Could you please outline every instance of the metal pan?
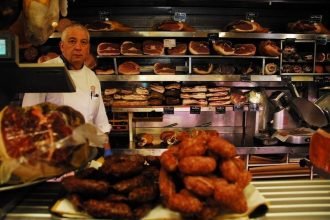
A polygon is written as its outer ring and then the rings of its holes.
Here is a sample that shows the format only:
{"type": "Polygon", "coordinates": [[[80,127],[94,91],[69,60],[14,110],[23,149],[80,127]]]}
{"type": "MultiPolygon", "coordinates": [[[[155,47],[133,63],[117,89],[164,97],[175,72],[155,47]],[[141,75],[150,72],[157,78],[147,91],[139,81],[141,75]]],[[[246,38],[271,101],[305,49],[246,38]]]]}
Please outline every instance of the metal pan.
{"type": "Polygon", "coordinates": [[[300,122],[302,126],[308,126],[313,128],[317,128],[326,126],[329,123],[325,113],[320,107],[306,99],[299,97],[299,95],[297,91],[295,86],[291,82],[288,86],[293,96],[293,98],[289,101],[290,111],[294,118],[300,122]]]}

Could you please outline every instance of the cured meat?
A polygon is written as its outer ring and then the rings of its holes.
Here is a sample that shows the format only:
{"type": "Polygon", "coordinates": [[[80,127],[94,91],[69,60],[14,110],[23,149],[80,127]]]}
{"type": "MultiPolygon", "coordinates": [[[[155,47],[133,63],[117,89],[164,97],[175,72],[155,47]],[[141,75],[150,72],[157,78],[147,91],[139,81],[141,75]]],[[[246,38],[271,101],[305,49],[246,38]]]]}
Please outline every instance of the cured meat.
{"type": "Polygon", "coordinates": [[[165,100],[166,104],[169,105],[178,105],[182,102],[181,101],[180,99],[175,97],[169,97],[171,96],[165,98],[165,100]]]}
{"type": "Polygon", "coordinates": [[[181,93],[180,96],[180,98],[187,99],[193,98],[194,99],[206,99],[206,94],[204,93],[181,93]]]}
{"type": "Polygon", "coordinates": [[[158,106],[162,105],[163,101],[164,100],[156,98],[152,98],[148,100],[149,105],[156,106],[158,106]]]}
{"type": "Polygon", "coordinates": [[[213,44],[213,48],[218,54],[223,55],[234,55],[235,51],[235,50],[232,46],[230,42],[223,41],[219,41],[214,43],[213,44]]]}
{"type": "Polygon", "coordinates": [[[105,62],[103,63],[102,63],[98,65],[97,66],[95,69],[95,73],[99,75],[110,75],[115,73],[115,72],[112,66],[110,65],[106,62],[105,62]]]}
{"type": "Polygon", "coordinates": [[[164,86],[155,84],[151,84],[150,87],[150,89],[156,92],[163,94],[165,91],[165,90],[164,86]]]}
{"type": "Polygon", "coordinates": [[[26,61],[30,62],[34,62],[38,56],[38,52],[37,48],[36,48],[32,46],[24,50],[24,57],[26,61]]]}
{"type": "Polygon", "coordinates": [[[107,95],[112,95],[117,93],[118,91],[118,89],[116,88],[107,88],[104,90],[104,94],[107,95]]]}
{"type": "Polygon", "coordinates": [[[212,87],[207,89],[209,90],[207,91],[212,92],[229,92],[230,90],[230,88],[226,87],[212,87]]]}
{"type": "Polygon", "coordinates": [[[163,94],[166,96],[179,97],[180,95],[180,90],[178,89],[166,89],[165,93],[163,94]]]}
{"type": "Polygon", "coordinates": [[[324,62],[326,58],[326,57],[325,53],[317,53],[316,56],[316,62],[324,62]]]}
{"type": "Polygon", "coordinates": [[[127,95],[114,94],[114,99],[130,100],[147,100],[148,98],[148,96],[146,95],[133,94],[127,95]]]}
{"type": "Polygon", "coordinates": [[[267,63],[265,66],[265,74],[270,75],[275,74],[277,72],[278,68],[277,64],[273,63],[267,63]]]}
{"type": "Polygon", "coordinates": [[[322,23],[318,23],[312,22],[305,20],[298,20],[298,21],[290,23],[288,23],[288,30],[293,33],[304,33],[309,34],[307,33],[316,34],[328,34],[329,32],[329,31],[322,23]]]}
{"type": "Polygon", "coordinates": [[[184,22],[180,22],[172,20],[167,20],[157,25],[156,29],[160,31],[194,31],[194,28],[189,25],[188,24],[184,22]]]}
{"type": "Polygon", "coordinates": [[[127,61],[119,65],[118,70],[119,73],[125,75],[136,75],[140,73],[140,66],[136,63],[132,61],[127,61]]]}
{"type": "Polygon", "coordinates": [[[235,50],[234,54],[236,55],[243,56],[254,56],[256,52],[256,46],[253,44],[236,44],[235,46],[235,50]]]}
{"type": "Polygon", "coordinates": [[[66,146],[57,145],[58,141],[72,134],[74,128],[84,123],[84,117],[78,112],[68,106],[59,106],[49,103],[44,103],[34,106],[22,108],[20,107],[8,106],[3,109],[0,114],[0,156],[1,160],[0,167],[2,171],[0,177],[0,184],[7,182],[13,173],[17,181],[25,182],[34,180],[43,177],[48,177],[63,174],[67,168],[72,167],[71,160],[72,155],[75,150],[75,146],[66,147],[66,146]],[[9,164],[16,164],[14,168],[9,164]]]}
{"type": "Polygon", "coordinates": [[[208,43],[204,41],[190,41],[188,48],[189,48],[189,52],[192,54],[197,55],[206,55],[210,54],[210,51],[208,43]]]}
{"type": "Polygon", "coordinates": [[[207,92],[207,87],[205,85],[201,85],[201,86],[188,87],[186,86],[181,88],[181,92],[207,92]]]}
{"type": "Polygon", "coordinates": [[[167,54],[170,55],[182,55],[186,54],[187,50],[187,44],[185,43],[176,43],[176,47],[171,48],[167,48],[167,54]]]}
{"type": "Polygon", "coordinates": [[[315,64],[315,73],[324,73],[325,71],[323,65],[321,65],[317,64],[316,66],[315,64]]]}
{"type": "Polygon", "coordinates": [[[58,57],[59,55],[57,53],[51,52],[46,53],[48,54],[42,55],[40,56],[37,61],[38,63],[42,63],[54,58],[58,57]]]}
{"type": "Polygon", "coordinates": [[[221,74],[226,74],[228,75],[235,74],[236,70],[236,69],[233,65],[229,64],[220,64],[215,70],[214,72],[221,74]]]}
{"type": "Polygon", "coordinates": [[[164,47],[163,42],[159,41],[147,40],[143,42],[143,53],[146,55],[160,55],[164,54],[164,47]]]}
{"type": "Polygon", "coordinates": [[[133,41],[124,41],[121,45],[120,49],[120,53],[123,55],[129,55],[127,56],[138,55],[142,55],[142,49],[140,44],[132,42],[133,41]]]}
{"type": "Polygon", "coordinates": [[[147,88],[143,87],[137,87],[135,90],[136,94],[143,95],[149,95],[149,90],[147,88]]]}
{"type": "Polygon", "coordinates": [[[146,106],[148,105],[148,101],[144,100],[145,101],[139,101],[133,100],[135,101],[127,100],[114,100],[112,104],[112,106],[117,107],[134,106],[146,106]]]}
{"type": "Polygon", "coordinates": [[[246,103],[247,101],[247,97],[245,95],[238,92],[239,93],[232,93],[231,96],[231,102],[235,105],[241,105],[246,103]]]}
{"type": "Polygon", "coordinates": [[[273,41],[268,40],[266,41],[261,41],[259,45],[259,53],[262,55],[266,56],[270,56],[275,57],[280,56],[281,52],[281,50],[279,46],[273,41]]]}
{"type": "Polygon", "coordinates": [[[160,63],[155,63],[154,66],[154,73],[158,75],[174,75],[176,71],[175,65],[174,67],[172,64],[160,63]]]}
{"type": "Polygon", "coordinates": [[[216,96],[208,97],[208,101],[225,101],[223,100],[228,101],[229,100],[230,102],[230,95],[226,95],[228,96],[216,96]]]}
{"type": "Polygon", "coordinates": [[[172,83],[167,85],[166,84],[165,89],[169,90],[170,89],[180,89],[181,87],[180,83],[172,83]]]}
{"type": "Polygon", "coordinates": [[[110,31],[127,32],[131,31],[133,30],[129,27],[117,21],[109,20],[105,20],[107,21],[97,21],[86,25],[86,26],[89,31],[110,31]]]}
{"type": "Polygon", "coordinates": [[[213,70],[213,65],[211,62],[210,64],[200,65],[194,66],[193,68],[193,72],[197,74],[203,75],[206,74],[210,74],[213,70]]]}
{"type": "Polygon", "coordinates": [[[258,33],[267,33],[269,30],[267,28],[263,28],[259,23],[245,20],[238,20],[240,21],[235,21],[227,25],[225,28],[226,31],[235,32],[240,32],[249,33],[247,32],[253,33],[251,32],[258,33]]]}
{"type": "Polygon", "coordinates": [[[103,43],[98,44],[97,49],[97,54],[101,56],[105,56],[120,55],[120,45],[116,43],[105,42],[101,42],[103,43]]]}
{"type": "Polygon", "coordinates": [[[23,12],[24,30],[25,36],[28,42],[32,43],[35,47],[45,43],[48,39],[51,34],[55,31],[55,27],[58,25],[60,13],[60,2],[64,0],[46,0],[42,1],[36,0],[23,0],[23,12]]]}
{"type": "Polygon", "coordinates": [[[112,68],[105,69],[97,68],[96,67],[95,72],[97,75],[110,75],[114,74],[114,69],[112,68]]]}
{"type": "Polygon", "coordinates": [[[207,100],[205,99],[193,99],[189,98],[191,99],[187,98],[189,99],[183,99],[182,102],[183,105],[202,105],[204,106],[208,104],[207,100]]]}
{"type": "Polygon", "coordinates": [[[74,23],[69,19],[67,18],[61,18],[58,23],[58,24],[55,28],[56,31],[61,32],[67,27],[71,25],[72,24],[74,23]]]}

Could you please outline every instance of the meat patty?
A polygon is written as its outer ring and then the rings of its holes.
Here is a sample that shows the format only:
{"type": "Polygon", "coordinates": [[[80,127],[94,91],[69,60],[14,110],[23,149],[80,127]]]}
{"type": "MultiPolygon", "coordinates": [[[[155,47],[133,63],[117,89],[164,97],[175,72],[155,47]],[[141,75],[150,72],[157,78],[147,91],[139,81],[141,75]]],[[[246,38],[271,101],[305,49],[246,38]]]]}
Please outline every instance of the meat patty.
{"type": "Polygon", "coordinates": [[[108,182],[100,180],[85,179],[81,179],[77,177],[73,176],[70,176],[63,179],[62,182],[63,185],[66,190],[71,193],[79,193],[85,195],[100,195],[105,194],[109,191],[110,187],[110,185],[108,182]]]}

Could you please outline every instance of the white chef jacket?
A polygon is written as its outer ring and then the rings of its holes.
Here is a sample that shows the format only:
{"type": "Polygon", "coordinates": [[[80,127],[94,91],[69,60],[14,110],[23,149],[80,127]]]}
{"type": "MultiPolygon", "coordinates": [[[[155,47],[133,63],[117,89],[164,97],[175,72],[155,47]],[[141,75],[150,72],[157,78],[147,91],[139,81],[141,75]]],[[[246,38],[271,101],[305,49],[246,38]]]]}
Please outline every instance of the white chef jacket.
{"type": "MultiPolygon", "coordinates": [[[[86,122],[93,124],[97,127],[103,132],[110,132],[111,128],[106,113],[101,93],[101,86],[99,81],[94,72],[84,65],[82,69],[78,70],[70,70],[68,71],[76,87],[76,92],[70,93],[25,93],[24,96],[22,106],[30,106],[45,102],[53,103],[59,105],[67,105],[82,113],[84,117],[86,122]]],[[[63,63],[63,60],[59,57],[48,61],[45,63],[51,63],[55,64],[59,63],[63,63]]]]}

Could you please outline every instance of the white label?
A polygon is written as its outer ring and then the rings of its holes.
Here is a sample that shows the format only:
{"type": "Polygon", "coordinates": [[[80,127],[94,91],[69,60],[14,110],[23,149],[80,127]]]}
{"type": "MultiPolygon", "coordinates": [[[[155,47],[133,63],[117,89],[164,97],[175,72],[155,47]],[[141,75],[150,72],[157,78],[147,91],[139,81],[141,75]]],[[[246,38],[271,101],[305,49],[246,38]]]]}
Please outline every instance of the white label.
{"type": "Polygon", "coordinates": [[[173,20],[176,21],[181,22],[185,22],[186,18],[186,13],[182,12],[175,12],[173,20]]]}
{"type": "Polygon", "coordinates": [[[164,39],[163,41],[164,47],[169,48],[177,47],[176,46],[176,39],[164,39]]]}

